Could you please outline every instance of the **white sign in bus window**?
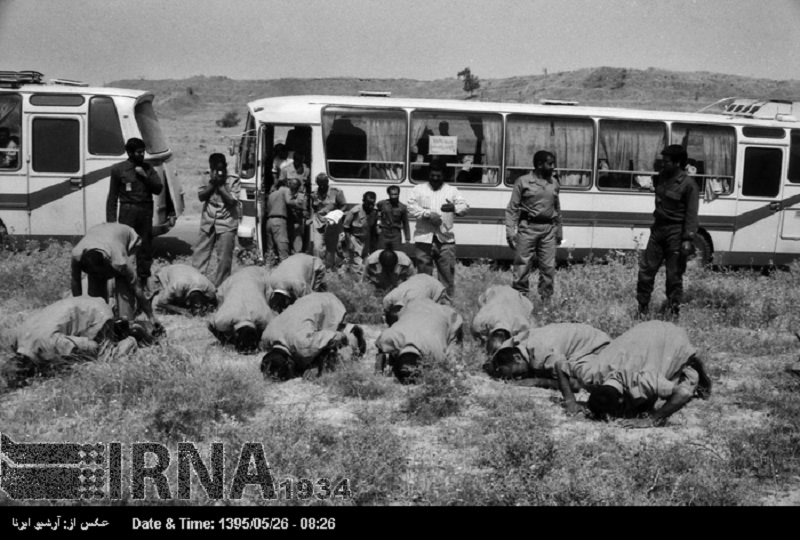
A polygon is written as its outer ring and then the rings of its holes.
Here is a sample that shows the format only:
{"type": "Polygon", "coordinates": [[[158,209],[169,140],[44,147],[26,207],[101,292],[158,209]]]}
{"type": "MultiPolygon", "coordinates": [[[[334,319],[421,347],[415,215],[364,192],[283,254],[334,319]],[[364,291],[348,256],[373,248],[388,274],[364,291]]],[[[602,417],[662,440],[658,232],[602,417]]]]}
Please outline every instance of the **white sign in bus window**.
{"type": "Polygon", "coordinates": [[[457,155],[457,136],[437,136],[431,135],[429,138],[429,155],[457,155]]]}

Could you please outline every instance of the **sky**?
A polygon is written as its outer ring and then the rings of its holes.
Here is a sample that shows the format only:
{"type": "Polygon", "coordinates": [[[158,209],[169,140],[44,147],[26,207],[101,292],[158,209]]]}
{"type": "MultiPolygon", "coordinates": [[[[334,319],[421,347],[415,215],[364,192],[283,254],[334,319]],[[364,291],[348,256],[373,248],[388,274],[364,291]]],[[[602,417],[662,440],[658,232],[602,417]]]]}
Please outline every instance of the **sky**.
{"type": "Polygon", "coordinates": [[[181,79],[199,75],[224,76],[234,79],[319,78],[335,77],[436,79],[454,78],[465,66],[482,79],[506,78],[605,66],[639,69],[653,68],[685,72],[702,71],[780,80],[800,80],[800,0],[0,0],[0,70],[36,70],[51,78],[75,79],[98,85],[121,79],[181,79]]]}

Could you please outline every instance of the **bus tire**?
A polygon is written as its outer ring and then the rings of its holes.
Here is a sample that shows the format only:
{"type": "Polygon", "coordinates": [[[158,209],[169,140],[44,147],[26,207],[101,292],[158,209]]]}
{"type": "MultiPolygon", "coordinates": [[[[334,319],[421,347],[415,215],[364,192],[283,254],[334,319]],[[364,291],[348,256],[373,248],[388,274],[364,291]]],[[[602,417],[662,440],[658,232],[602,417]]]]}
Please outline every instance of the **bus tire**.
{"type": "Polygon", "coordinates": [[[688,266],[694,267],[702,269],[709,267],[712,263],[713,253],[710,240],[700,232],[695,235],[694,243],[695,251],[688,261],[688,266]]]}
{"type": "Polygon", "coordinates": [[[2,221],[0,221],[0,250],[4,250],[8,241],[8,231],[6,227],[2,221]]]}

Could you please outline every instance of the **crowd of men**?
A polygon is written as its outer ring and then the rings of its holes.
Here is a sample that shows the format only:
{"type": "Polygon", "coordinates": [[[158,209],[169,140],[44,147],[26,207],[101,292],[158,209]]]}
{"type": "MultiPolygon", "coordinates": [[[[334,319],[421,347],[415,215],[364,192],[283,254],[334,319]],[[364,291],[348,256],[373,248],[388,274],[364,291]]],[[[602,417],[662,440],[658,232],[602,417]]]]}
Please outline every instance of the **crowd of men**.
{"type": "MultiPolygon", "coordinates": [[[[16,358],[38,364],[54,358],[96,354],[107,343],[126,341],[125,350],[152,343],[165,333],[153,309],[183,316],[209,316],[208,329],[216,339],[244,354],[262,351],[261,369],[265,377],[281,380],[334,368],[342,354],[364,355],[367,347],[362,328],[348,322],[343,302],[326,290],[325,275],[341,261],[382,297],[385,327],[375,342],[377,371],[388,368],[403,383],[415,383],[425,360],[439,363],[463,340],[463,318],[452,306],[455,288],[455,217],[467,215],[469,207],[457,188],[444,182],[445,161],[431,158],[428,181],[416,185],[403,205],[397,185],[387,188],[388,198],[379,202],[374,191],[365,192],[360,203],[347,210],[344,194],[321,172],[311,191],[309,166],[300,152],[275,163],[270,189],[264,195],[264,232],[270,265],[245,267],[232,274],[232,256],[240,213],[238,177],[228,174],[224,155],[211,154],[208,177],[197,193],[203,204],[199,237],[190,265],[174,264],[161,269],[150,284],[152,257],[150,239],[153,199],[163,188],[158,174],[144,160],[144,142],[131,138],[126,145],[129,159],[112,168],[106,223],[92,227],[72,251],[72,297],[53,304],[24,323],[13,336],[16,358]],[[400,248],[413,238],[413,260],[400,248]],[[214,250],[218,259],[213,277],[207,273],[214,250]],[[411,237],[409,216],[417,222],[411,237]]],[[[671,322],[644,321],[614,340],[598,329],[577,322],[536,326],[528,288],[532,269],[538,265],[540,299],[546,303],[553,294],[556,246],[563,240],[555,155],[542,150],[533,156],[533,171],[516,180],[506,212],[507,240],[515,253],[513,286],[489,285],[479,299],[480,310],[472,319],[472,336],[486,346],[485,371],[492,377],[561,390],[568,414],[581,410],[574,393],[582,388],[591,394],[586,405],[594,417],[624,416],[628,427],[659,425],[696,396],[708,397],[712,384],[685,331],[671,322]],[[666,402],[656,410],[658,398],[666,402]]],[[[684,171],[687,155],[680,145],[664,148],[664,170],[654,179],[655,221],[640,266],[637,290],[638,314],[646,316],[655,274],[666,263],[668,306],[678,316],[682,276],[697,227],[697,187],[684,171]]]]}

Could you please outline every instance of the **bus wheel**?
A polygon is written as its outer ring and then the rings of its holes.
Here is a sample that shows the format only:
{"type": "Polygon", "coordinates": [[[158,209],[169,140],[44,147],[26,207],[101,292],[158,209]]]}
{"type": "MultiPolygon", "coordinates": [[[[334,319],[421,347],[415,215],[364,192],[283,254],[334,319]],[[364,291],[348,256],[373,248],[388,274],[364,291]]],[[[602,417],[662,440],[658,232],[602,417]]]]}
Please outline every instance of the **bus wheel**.
{"type": "Polygon", "coordinates": [[[0,221],[0,250],[5,250],[8,239],[8,231],[2,221],[0,221]]]}
{"type": "Polygon", "coordinates": [[[697,233],[694,240],[695,252],[690,258],[687,264],[687,267],[701,269],[707,268],[711,265],[713,253],[709,240],[704,235],[697,233]]]}

